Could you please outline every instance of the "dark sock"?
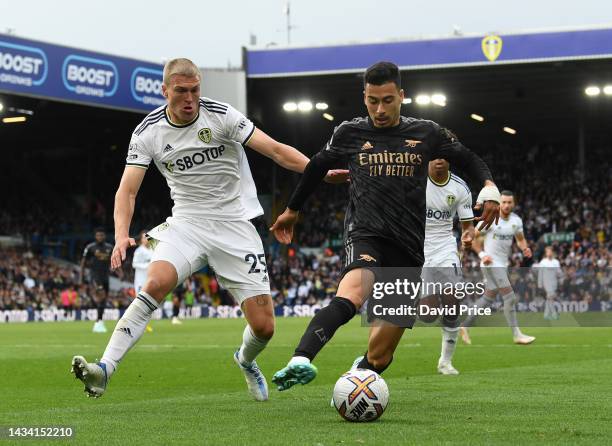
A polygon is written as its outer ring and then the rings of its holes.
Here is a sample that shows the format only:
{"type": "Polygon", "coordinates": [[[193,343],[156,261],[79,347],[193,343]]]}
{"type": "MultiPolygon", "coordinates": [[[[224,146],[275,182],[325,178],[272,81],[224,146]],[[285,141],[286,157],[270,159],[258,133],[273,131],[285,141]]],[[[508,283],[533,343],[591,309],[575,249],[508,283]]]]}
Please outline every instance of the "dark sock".
{"type": "Polygon", "coordinates": [[[97,312],[98,316],[97,317],[98,321],[102,321],[105,309],[105,305],[103,304],[99,304],[97,308],[97,312]]]}
{"type": "Polygon", "coordinates": [[[393,357],[391,357],[391,360],[385,366],[381,368],[377,368],[370,364],[368,360],[368,352],[366,351],[361,361],[356,368],[367,369],[371,370],[379,374],[382,374],[389,366],[392,362],[393,361],[393,357]]]}
{"type": "Polygon", "coordinates": [[[180,308],[178,305],[174,305],[173,308],[173,317],[177,317],[179,316],[179,312],[180,308]]]}
{"type": "Polygon", "coordinates": [[[355,305],[349,300],[342,297],[336,296],[328,306],[318,311],[310,322],[295,351],[294,356],[303,356],[308,358],[312,361],[325,344],[331,339],[338,328],[351,320],[356,313],[355,305]]]}

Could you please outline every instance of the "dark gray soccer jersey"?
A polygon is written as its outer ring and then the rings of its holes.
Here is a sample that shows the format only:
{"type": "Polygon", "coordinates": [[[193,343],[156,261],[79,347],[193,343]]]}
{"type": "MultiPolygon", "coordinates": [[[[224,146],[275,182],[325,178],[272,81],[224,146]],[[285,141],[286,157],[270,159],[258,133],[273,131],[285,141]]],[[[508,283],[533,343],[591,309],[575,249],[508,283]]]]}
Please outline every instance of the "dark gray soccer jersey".
{"type": "Polygon", "coordinates": [[[349,200],[345,220],[345,238],[380,237],[392,240],[404,249],[417,262],[422,263],[425,228],[426,190],[428,171],[428,162],[433,159],[442,158],[466,172],[471,178],[482,184],[488,179],[492,179],[489,169],[479,157],[462,145],[452,133],[431,121],[402,117],[399,124],[391,128],[377,128],[372,125],[369,118],[358,118],[343,123],[337,127],[325,148],[313,157],[291,199],[289,209],[300,210],[307,198],[324,176],[328,169],[348,166],[350,174],[349,200]]]}

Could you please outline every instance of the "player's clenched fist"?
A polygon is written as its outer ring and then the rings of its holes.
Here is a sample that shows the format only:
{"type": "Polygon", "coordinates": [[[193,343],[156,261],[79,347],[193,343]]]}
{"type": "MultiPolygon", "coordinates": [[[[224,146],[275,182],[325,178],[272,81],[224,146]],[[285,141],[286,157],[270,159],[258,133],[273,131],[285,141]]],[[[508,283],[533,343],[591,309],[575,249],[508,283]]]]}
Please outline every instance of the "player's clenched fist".
{"type": "Polygon", "coordinates": [[[111,269],[115,270],[120,267],[122,262],[125,261],[127,248],[136,246],[136,241],[132,238],[126,237],[124,238],[116,239],[115,244],[111,257],[111,269]]]}

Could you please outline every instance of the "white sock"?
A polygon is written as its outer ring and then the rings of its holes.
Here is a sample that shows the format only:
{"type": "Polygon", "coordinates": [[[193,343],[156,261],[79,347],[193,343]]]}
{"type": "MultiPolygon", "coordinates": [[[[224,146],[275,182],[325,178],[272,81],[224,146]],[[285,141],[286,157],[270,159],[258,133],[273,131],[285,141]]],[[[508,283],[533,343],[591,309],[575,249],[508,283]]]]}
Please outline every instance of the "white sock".
{"type": "Polygon", "coordinates": [[[521,336],[522,334],[518,326],[515,305],[518,299],[513,291],[511,291],[507,294],[502,296],[504,303],[503,311],[508,325],[512,330],[513,336],[516,337],[521,336]]]}
{"type": "MultiPolygon", "coordinates": [[[[494,298],[490,298],[483,294],[475,303],[474,307],[479,308],[488,308],[492,306],[494,302],[494,298]]],[[[466,327],[470,327],[477,315],[473,314],[469,314],[471,315],[467,316],[462,325],[462,326],[466,327]]]]}
{"type": "Polygon", "coordinates": [[[247,324],[243,333],[243,341],[238,354],[239,361],[244,365],[250,365],[257,356],[266,346],[269,340],[260,339],[253,334],[251,327],[247,324]]]}
{"type": "Polygon", "coordinates": [[[292,357],[288,364],[288,365],[301,364],[306,364],[311,362],[309,358],[302,356],[295,356],[293,357],[292,357]]]}
{"type": "Polygon", "coordinates": [[[440,360],[444,362],[451,362],[456,348],[459,327],[451,328],[443,326],[442,329],[442,342],[441,355],[440,360]]]}
{"type": "Polygon", "coordinates": [[[547,318],[550,314],[550,301],[548,298],[545,302],[544,311],[544,318],[547,318]]]}
{"type": "Polygon", "coordinates": [[[101,360],[107,367],[107,372],[108,376],[112,375],[127,352],[136,344],[143,334],[153,312],[157,309],[158,305],[154,298],[144,291],[140,291],[137,296],[129,306],[117,324],[101,360]]]}

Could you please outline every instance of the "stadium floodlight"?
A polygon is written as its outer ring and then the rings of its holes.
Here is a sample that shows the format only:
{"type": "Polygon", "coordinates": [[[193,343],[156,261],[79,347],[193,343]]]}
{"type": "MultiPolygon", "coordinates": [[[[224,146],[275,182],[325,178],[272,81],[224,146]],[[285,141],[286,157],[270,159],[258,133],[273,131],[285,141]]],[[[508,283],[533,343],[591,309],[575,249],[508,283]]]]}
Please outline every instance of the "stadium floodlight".
{"type": "Polygon", "coordinates": [[[322,115],[324,119],[331,121],[335,120],[334,119],[333,115],[332,115],[328,113],[323,113],[322,115]]]}
{"type": "Polygon", "coordinates": [[[309,112],[312,110],[313,106],[312,102],[308,101],[300,101],[297,105],[299,111],[302,112],[309,112]]]}
{"type": "Polygon", "coordinates": [[[3,118],[2,121],[4,123],[18,123],[27,121],[25,116],[17,116],[15,117],[11,117],[3,118]]]}
{"type": "Polygon", "coordinates": [[[446,107],[446,96],[442,94],[438,93],[431,95],[431,102],[436,105],[444,107],[445,105],[446,107]]]}
{"type": "Polygon", "coordinates": [[[515,135],[517,133],[515,129],[511,128],[506,126],[507,127],[503,127],[503,131],[510,134],[515,135]]]}
{"type": "Polygon", "coordinates": [[[283,105],[283,109],[287,112],[294,112],[298,109],[298,105],[294,102],[288,102],[283,105]]]}
{"type": "Polygon", "coordinates": [[[585,95],[593,97],[593,96],[597,96],[599,95],[601,91],[599,87],[597,86],[590,86],[585,89],[585,95]]]}
{"type": "Polygon", "coordinates": [[[431,99],[430,96],[423,94],[419,94],[421,95],[417,95],[415,100],[417,104],[422,105],[428,105],[431,103],[431,99]]]}
{"type": "Polygon", "coordinates": [[[402,104],[408,104],[412,103],[412,98],[408,97],[406,97],[402,100],[402,104]]]}
{"type": "MultiPolygon", "coordinates": [[[[605,85],[603,89],[603,93],[606,95],[612,95],[612,85],[605,85]]],[[[0,109],[1,111],[1,107],[0,109]]]]}
{"type": "Polygon", "coordinates": [[[477,121],[482,122],[484,121],[484,117],[480,115],[472,113],[470,116],[472,119],[477,121]]]}
{"type": "Polygon", "coordinates": [[[318,102],[315,104],[315,108],[318,110],[327,110],[328,108],[328,104],[324,102],[318,102]]]}

